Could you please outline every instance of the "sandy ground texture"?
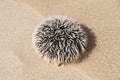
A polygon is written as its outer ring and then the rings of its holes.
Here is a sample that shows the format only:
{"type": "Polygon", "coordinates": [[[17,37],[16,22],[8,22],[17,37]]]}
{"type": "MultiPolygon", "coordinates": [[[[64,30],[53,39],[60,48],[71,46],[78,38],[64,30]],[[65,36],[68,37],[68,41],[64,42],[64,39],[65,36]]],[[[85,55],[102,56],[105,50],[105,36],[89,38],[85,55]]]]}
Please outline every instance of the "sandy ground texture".
{"type": "Polygon", "coordinates": [[[120,1],[118,0],[0,0],[0,80],[120,80],[120,33],[119,35],[120,27],[120,1]],[[86,59],[82,62],[78,64],[73,64],[65,66],[58,67],[51,64],[46,63],[45,61],[41,60],[32,47],[32,45],[31,36],[34,29],[41,21],[48,16],[52,16],[50,15],[64,15],[69,16],[81,23],[85,24],[87,26],[92,29],[96,36],[96,46],[92,51],[87,59],[86,59]]]}

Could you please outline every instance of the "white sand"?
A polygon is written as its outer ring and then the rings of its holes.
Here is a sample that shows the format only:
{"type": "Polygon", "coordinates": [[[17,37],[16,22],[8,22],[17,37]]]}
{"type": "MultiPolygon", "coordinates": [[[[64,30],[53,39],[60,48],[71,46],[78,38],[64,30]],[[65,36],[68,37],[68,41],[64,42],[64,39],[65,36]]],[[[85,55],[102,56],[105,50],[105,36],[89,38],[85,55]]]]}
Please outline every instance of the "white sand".
{"type": "Polygon", "coordinates": [[[0,80],[119,80],[120,78],[120,33],[119,35],[120,27],[120,1],[118,0],[83,0],[50,0],[19,0],[15,0],[17,3],[10,2],[13,0],[8,0],[3,1],[1,0],[0,3],[0,80]],[[49,64],[39,58],[39,57],[35,52],[31,45],[32,45],[31,39],[31,35],[34,29],[34,27],[46,17],[50,15],[59,15],[57,14],[65,15],[69,16],[78,21],[85,24],[90,28],[91,28],[97,37],[97,45],[93,51],[91,53],[87,59],[86,59],[82,62],[78,64],[73,64],[66,66],[61,67],[57,67],[51,64],[49,64]]]}

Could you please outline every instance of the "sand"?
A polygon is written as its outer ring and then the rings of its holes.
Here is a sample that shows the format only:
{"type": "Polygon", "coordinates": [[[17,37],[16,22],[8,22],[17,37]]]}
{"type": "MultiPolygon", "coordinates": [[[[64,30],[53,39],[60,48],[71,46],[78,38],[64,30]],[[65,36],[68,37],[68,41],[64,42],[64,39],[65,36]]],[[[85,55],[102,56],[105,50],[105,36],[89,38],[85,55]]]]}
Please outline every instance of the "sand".
{"type": "Polygon", "coordinates": [[[118,0],[83,0],[38,0],[1,0],[0,3],[0,80],[120,80],[120,48],[119,50],[120,44],[120,33],[119,35],[120,27],[120,1],[118,0]],[[52,15],[65,15],[71,17],[81,23],[84,24],[91,29],[95,33],[96,39],[96,46],[89,55],[89,57],[87,58],[82,62],[78,64],[72,64],[64,66],[58,67],[54,65],[48,63],[40,59],[39,55],[35,53],[35,52],[32,46],[31,36],[33,31],[35,27],[47,17],[52,15]]]}

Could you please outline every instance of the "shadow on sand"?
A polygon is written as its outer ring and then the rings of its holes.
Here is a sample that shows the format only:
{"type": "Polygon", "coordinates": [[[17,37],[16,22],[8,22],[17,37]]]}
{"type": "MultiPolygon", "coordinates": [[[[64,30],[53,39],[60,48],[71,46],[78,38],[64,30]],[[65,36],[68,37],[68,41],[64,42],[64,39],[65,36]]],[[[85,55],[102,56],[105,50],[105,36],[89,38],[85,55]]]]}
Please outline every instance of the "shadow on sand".
{"type": "Polygon", "coordinates": [[[95,47],[96,45],[96,37],[94,33],[95,32],[91,32],[93,31],[86,26],[87,25],[81,24],[81,26],[88,34],[88,41],[87,52],[81,56],[85,59],[86,59],[95,47]]]}

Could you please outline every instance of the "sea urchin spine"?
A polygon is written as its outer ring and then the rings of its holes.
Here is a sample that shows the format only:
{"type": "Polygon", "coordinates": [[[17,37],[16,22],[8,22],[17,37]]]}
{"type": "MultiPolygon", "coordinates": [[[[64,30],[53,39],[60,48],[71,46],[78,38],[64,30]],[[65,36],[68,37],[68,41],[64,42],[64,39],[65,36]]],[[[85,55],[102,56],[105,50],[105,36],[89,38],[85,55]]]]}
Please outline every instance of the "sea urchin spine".
{"type": "Polygon", "coordinates": [[[85,30],[81,27],[79,23],[76,22],[69,18],[62,16],[56,16],[58,17],[53,17],[47,20],[42,24],[41,23],[35,31],[33,37],[33,42],[35,47],[38,52],[39,53],[43,56],[41,57],[46,57],[48,59],[52,62],[56,62],[58,64],[73,62],[76,62],[82,59],[82,55],[85,54],[88,43],[88,39],[87,32],[85,32],[85,30]]]}

